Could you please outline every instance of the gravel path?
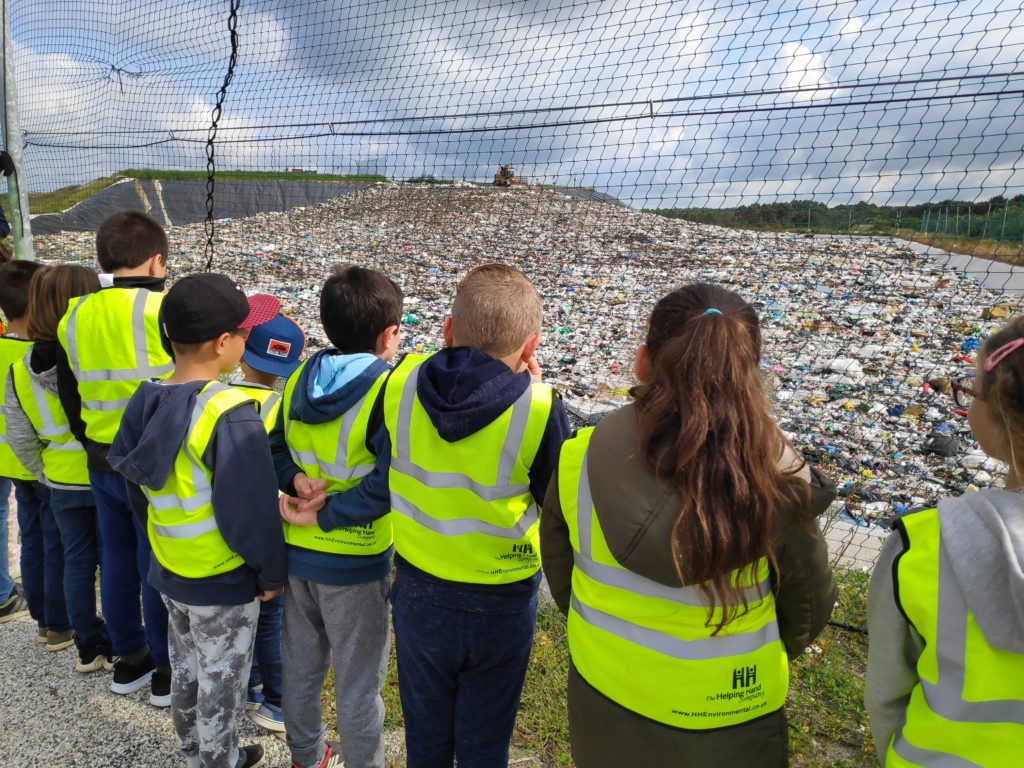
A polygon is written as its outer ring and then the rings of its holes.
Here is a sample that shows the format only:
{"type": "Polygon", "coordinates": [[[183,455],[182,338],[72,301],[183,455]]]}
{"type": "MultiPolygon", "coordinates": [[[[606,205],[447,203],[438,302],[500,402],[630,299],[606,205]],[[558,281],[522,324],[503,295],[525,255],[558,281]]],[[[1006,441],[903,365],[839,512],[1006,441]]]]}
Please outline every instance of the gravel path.
{"type": "MultiPolygon", "coordinates": [[[[179,754],[169,712],[148,705],[149,686],[129,696],[117,696],[109,692],[111,672],[84,674],[74,672],[75,649],[52,653],[33,641],[36,625],[27,617],[0,625],[0,659],[4,660],[0,680],[0,764],[4,768],[41,768],[59,765],[63,768],[180,768],[184,763],[179,754]]],[[[290,765],[285,745],[245,719],[241,732],[243,743],[259,742],[267,751],[269,767],[290,765]]]]}

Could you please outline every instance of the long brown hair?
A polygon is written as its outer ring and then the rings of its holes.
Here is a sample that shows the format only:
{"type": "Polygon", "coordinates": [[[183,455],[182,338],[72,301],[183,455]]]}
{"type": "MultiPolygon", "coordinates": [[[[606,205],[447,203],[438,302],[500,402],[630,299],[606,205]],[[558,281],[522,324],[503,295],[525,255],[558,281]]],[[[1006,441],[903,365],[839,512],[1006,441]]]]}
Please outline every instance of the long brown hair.
{"type": "Polygon", "coordinates": [[[29,302],[27,326],[28,335],[32,340],[41,342],[56,341],[58,324],[66,311],[70,299],[97,291],[100,287],[99,277],[95,271],[79,265],[65,264],[41,269],[33,276],[29,288],[29,302]]]}
{"type": "Polygon", "coordinates": [[[659,300],[652,313],[646,342],[652,371],[648,381],[634,388],[641,449],[648,467],[657,476],[675,483],[682,504],[673,530],[672,548],[677,572],[684,583],[699,584],[709,602],[709,627],[717,605],[722,608],[715,634],[748,608],[740,585],[731,580],[732,571],[740,571],[746,584],[754,582],[758,560],[766,556],[774,568],[773,524],[778,507],[794,498],[809,499],[809,487],[792,472],[779,467],[787,443],[774,419],[759,369],[761,334],[756,310],[736,294],[712,284],[692,284],[677,289],[659,300]]]}

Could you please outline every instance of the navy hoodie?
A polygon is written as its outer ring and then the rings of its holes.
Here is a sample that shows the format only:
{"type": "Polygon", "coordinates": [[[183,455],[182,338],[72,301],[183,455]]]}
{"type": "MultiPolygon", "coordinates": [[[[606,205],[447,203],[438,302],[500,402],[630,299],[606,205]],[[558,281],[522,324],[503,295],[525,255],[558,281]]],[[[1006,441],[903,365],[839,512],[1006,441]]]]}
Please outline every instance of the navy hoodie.
{"type": "MultiPolygon", "coordinates": [[[[259,593],[281,588],[287,580],[285,548],[277,501],[278,497],[272,460],[264,426],[253,406],[240,406],[220,416],[202,461],[212,471],[212,503],[219,532],[230,549],[240,555],[246,564],[231,571],[207,578],[185,578],[166,569],[152,556],[149,571],[149,582],[161,593],[178,602],[193,605],[233,605],[251,602],[259,593]]],[[[108,455],[111,465],[134,485],[156,489],[163,488],[171,474],[179,449],[186,438],[197,395],[208,382],[201,381],[172,385],[144,381],[129,402],[108,455]]]]}
{"type": "MultiPolygon", "coordinates": [[[[385,361],[368,354],[348,355],[330,347],[313,355],[298,373],[288,406],[288,419],[312,425],[328,423],[339,419],[362,399],[377,380],[391,370],[385,361]]],[[[349,586],[378,580],[390,574],[392,549],[373,555],[341,555],[288,546],[288,573],[300,579],[333,586],[349,586]]],[[[363,490],[356,519],[340,511],[354,499],[353,489],[329,495],[327,504],[318,515],[318,526],[325,531],[372,522],[390,512],[390,501],[387,488],[387,474],[390,457],[386,442],[382,454],[380,445],[366,436],[360,437],[353,432],[352,439],[364,439],[373,456],[384,457],[383,471],[378,465],[355,489],[369,483],[371,487],[363,490]]],[[[294,494],[293,478],[301,469],[293,461],[284,437],[284,412],[282,407],[270,440],[279,487],[288,494],[294,494]]]]}
{"type": "MultiPolygon", "coordinates": [[[[514,404],[531,383],[531,375],[525,371],[515,373],[504,363],[475,348],[456,347],[441,349],[423,363],[417,383],[418,398],[442,439],[453,442],[469,437],[490,424],[514,404]]],[[[378,458],[374,470],[358,486],[332,498],[333,503],[320,512],[335,525],[352,525],[365,522],[370,514],[383,504],[390,508],[387,480],[391,453],[390,440],[383,422],[382,398],[378,398],[377,406],[370,422],[368,445],[378,458]]],[[[531,493],[539,506],[542,502],[556,465],[561,445],[572,433],[559,395],[555,391],[549,417],[538,451],[529,472],[531,493]]],[[[539,581],[539,574],[516,584],[478,587],[489,592],[530,593],[539,581]]],[[[453,584],[420,571],[396,554],[398,570],[429,580],[453,584]]],[[[458,584],[459,589],[474,591],[478,585],[458,584]]]]}

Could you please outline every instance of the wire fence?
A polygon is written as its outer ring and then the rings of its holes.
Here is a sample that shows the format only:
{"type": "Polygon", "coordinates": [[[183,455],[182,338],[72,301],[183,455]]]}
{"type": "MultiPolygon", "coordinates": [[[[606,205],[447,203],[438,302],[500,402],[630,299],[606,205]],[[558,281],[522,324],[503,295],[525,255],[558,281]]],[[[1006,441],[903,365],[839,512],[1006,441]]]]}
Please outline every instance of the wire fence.
{"type": "Polygon", "coordinates": [[[838,483],[841,495],[826,518],[826,535],[838,566],[870,570],[893,517],[940,497],[998,481],[1001,468],[977,450],[951,397],[951,379],[970,371],[980,338],[1019,308],[1024,227],[1024,17],[1019,0],[837,0],[831,2],[575,0],[543,2],[195,0],[8,0],[25,161],[37,253],[48,259],[91,258],[90,233],[111,209],[146,209],[171,228],[175,273],[211,267],[237,276],[248,288],[275,291],[316,340],[315,293],[330,262],[344,260],[384,266],[409,296],[404,328],[407,349],[435,349],[454,280],[474,262],[496,259],[517,262],[537,281],[546,301],[544,364],[579,423],[594,420],[627,396],[633,354],[653,302],[673,284],[698,279],[721,281],[755,302],[765,321],[765,367],[783,430],[838,483]]]}

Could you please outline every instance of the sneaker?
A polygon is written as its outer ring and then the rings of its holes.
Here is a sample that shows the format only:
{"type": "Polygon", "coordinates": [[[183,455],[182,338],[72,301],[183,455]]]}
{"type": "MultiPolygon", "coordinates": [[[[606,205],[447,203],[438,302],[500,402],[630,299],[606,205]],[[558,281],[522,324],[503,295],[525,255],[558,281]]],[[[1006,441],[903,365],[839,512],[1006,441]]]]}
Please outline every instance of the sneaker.
{"type": "Polygon", "coordinates": [[[74,631],[69,629],[63,632],[58,632],[51,630],[47,630],[46,646],[47,650],[53,652],[63,650],[71,646],[74,642],[74,631]]]}
{"type": "Polygon", "coordinates": [[[46,645],[48,641],[48,628],[44,627],[38,627],[37,631],[37,635],[33,638],[34,642],[46,645]]]}
{"type": "Polygon", "coordinates": [[[264,765],[264,750],[262,746],[258,745],[248,745],[239,748],[242,759],[236,764],[236,768],[257,768],[264,765]]]}
{"type": "Polygon", "coordinates": [[[150,704],[155,707],[164,708],[171,706],[171,667],[157,667],[152,674],[151,681],[151,689],[150,704]]]}
{"type": "Polygon", "coordinates": [[[155,666],[152,655],[147,651],[144,657],[135,662],[131,662],[124,658],[120,658],[114,663],[113,678],[110,689],[115,694],[124,695],[137,691],[150,682],[155,666]]]}
{"type": "Polygon", "coordinates": [[[26,602],[22,596],[15,590],[4,603],[0,604],[0,623],[5,623],[28,614],[28,607],[26,602]]]}
{"type": "MultiPolygon", "coordinates": [[[[339,754],[336,754],[329,744],[327,744],[324,758],[317,768],[344,768],[344,763],[339,754]]],[[[303,768],[295,763],[293,763],[291,768],[303,768]]]]}
{"type": "Polygon", "coordinates": [[[252,717],[256,724],[269,731],[276,733],[284,733],[285,729],[282,710],[278,707],[265,701],[255,712],[252,717]]]}
{"type": "Polygon", "coordinates": [[[76,671],[82,673],[88,673],[112,668],[113,654],[109,639],[100,637],[94,640],[84,644],[79,649],[79,660],[74,667],[76,671]]]}

